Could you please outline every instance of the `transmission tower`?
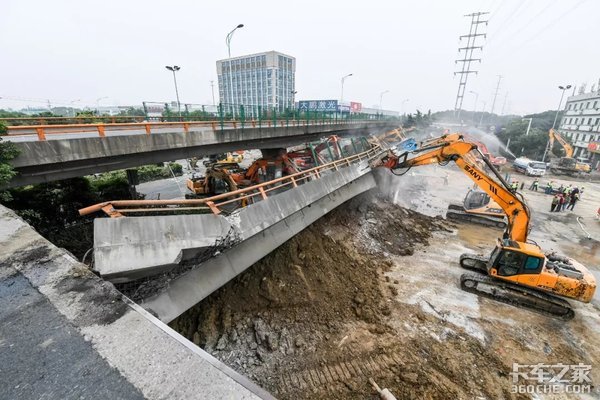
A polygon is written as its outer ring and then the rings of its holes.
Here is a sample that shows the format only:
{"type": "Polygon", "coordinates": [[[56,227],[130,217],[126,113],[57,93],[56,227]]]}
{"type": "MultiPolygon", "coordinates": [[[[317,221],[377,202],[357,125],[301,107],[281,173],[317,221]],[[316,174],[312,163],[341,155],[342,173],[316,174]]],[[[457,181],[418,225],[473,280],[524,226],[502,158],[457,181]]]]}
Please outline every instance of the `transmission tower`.
{"type": "Polygon", "coordinates": [[[460,36],[461,41],[466,38],[467,42],[465,47],[459,47],[459,53],[462,57],[462,59],[455,60],[455,64],[462,63],[461,70],[454,72],[454,75],[460,75],[460,79],[455,104],[455,115],[459,120],[462,107],[464,95],[469,74],[473,73],[477,74],[477,71],[471,70],[471,63],[476,61],[480,63],[482,59],[478,58],[473,58],[473,52],[478,49],[482,50],[484,46],[476,46],[477,39],[482,36],[485,38],[486,34],[480,32],[480,24],[487,24],[488,20],[481,20],[482,16],[490,13],[486,12],[476,12],[464,16],[471,18],[471,24],[469,34],[460,36]]]}

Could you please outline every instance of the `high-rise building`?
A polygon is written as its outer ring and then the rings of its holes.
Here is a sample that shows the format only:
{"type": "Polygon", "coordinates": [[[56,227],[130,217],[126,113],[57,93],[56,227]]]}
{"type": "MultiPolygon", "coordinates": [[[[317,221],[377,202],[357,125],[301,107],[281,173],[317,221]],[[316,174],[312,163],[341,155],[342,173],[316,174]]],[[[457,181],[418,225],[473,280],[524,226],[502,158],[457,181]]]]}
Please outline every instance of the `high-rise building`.
{"type": "Polygon", "coordinates": [[[219,95],[220,101],[227,112],[239,113],[240,105],[243,105],[247,116],[256,115],[259,105],[263,109],[275,109],[280,112],[294,107],[295,82],[295,74],[296,62],[295,58],[275,51],[265,52],[216,61],[218,79],[219,95]]]}
{"type": "Polygon", "coordinates": [[[590,158],[592,151],[589,143],[596,143],[600,141],[600,88],[587,93],[583,93],[568,97],[559,127],[559,132],[571,140],[574,150],[573,157],[584,158],[590,158]]]}

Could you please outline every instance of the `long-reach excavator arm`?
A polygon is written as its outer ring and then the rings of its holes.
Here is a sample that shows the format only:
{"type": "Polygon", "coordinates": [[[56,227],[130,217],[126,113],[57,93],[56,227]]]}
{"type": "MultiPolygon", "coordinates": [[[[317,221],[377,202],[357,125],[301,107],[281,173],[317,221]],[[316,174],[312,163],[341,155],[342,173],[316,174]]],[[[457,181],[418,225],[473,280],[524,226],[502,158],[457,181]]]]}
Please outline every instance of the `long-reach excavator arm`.
{"type": "Polygon", "coordinates": [[[555,138],[559,142],[565,151],[565,157],[570,158],[572,158],[573,154],[573,149],[571,145],[557,132],[553,129],[549,129],[549,150],[551,154],[555,138]]]}
{"type": "Polygon", "coordinates": [[[463,141],[461,136],[455,134],[443,137],[436,141],[425,142],[427,146],[419,149],[414,153],[423,153],[413,158],[408,158],[409,151],[397,156],[390,151],[380,162],[393,171],[413,168],[413,166],[427,165],[435,163],[445,164],[453,160],[468,177],[492,198],[503,210],[507,216],[508,222],[505,238],[520,242],[526,242],[529,230],[530,214],[526,204],[520,199],[518,194],[511,192],[508,184],[496,170],[487,158],[482,156],[483,161],[493,172],[500,183],[491,178],[468,154],[472,151],[478,151],[477,145],[463,141]]]}
{"type": "Polygon", "coordinates": [[[403,175],[412,167],[437,163],[443,166],[452,161],[502,208],[507,216],[508,223],[503,239],[498,240],[496,247],[489,256],[466,254],[460,256],[460,266],[474,272],[461,275],[461,289],[513,305],[567,320],[573,318],[574,313],[568,302],[560,297],[564,297],[584,302],[590,302],[595,292],[596,284],[595,278],[583,265],[572,259],[551,253],[545,254],[537,244],[528,241],[530,217],[529,209],[520,195],[511,191],[507,183],[485,156],[481,158],[493,173],[495,180],[483,170],[469,153],[473,151],[479,151],[476,144],[465,142],[461,135],[453,134],[422,142],[420,148],[398,154],[394,149],[371,161],[371,167],[388,167],[395,175],[403,175]]]}

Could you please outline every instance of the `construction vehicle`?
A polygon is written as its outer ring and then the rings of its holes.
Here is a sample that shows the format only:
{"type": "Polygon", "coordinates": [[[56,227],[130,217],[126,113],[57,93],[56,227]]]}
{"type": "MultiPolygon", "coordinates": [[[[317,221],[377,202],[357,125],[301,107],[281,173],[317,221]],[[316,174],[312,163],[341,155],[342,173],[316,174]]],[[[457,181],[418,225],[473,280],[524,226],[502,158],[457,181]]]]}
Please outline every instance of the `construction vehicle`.
{"type": "MultiPolygon", "coordinates": [[[[446,213],[446,218],[466,222],[478,224],[492,227],[503,228],[507,226],[505,215],[501,207],[494,201],[486,193],[479,190],[472,189],[468,191],[462,204],[452,203],[448,206],[446,213]]],[[[420,143],[421,148],[435,146],[457,141],[462,140],[463,136],[457,133],[445,134],[439,137],[425,140],[420,143]]],[[[468,163],[478,165],[482,170],[485,166],[484,157],[477,157],[470,153],[462,155],[468,163]]]]}
{"type": "Polygon", "coordinates": [[[513,168],[517,171],[522,173],[528,176],[544,176],[546,172],[546,164],[541,161],[537,161],[524,157],[519,157],[513,161],[513,168]]]}
{"type": "Polygon", "coordinates": [[[586,163],[578,162],[573,156],[573,148],[558,132],[553,129],[549,129],[549,135],[548,150],[550,155],[554,155],[553,150],[553,146],[556,139],[565,151],[565,156],[563,157],[552,159],[550,165],[550,171],[555,174],[565,174],[570,176],[574,176],[583,173],[591,173],[591,166],[586,163]]]}
{"type": "Polygon", "coordinates": [[[284,149],[275,149],[271,150],[262,150],[263,157],[254,161],[245,172],[233,174],[233,178],[239,186],[244,187],[280,178],[283,176],[290,175],[300,171],[300,169],[296,164],[293,159],[289,157],[284,149]]]}
{"type": "Polygon", "coordinates": [[[502,208],[507,217],[508,224],[502,238],[498,239],[495,247],[489,256],[466,254],[460,256],[460,267],[473,271],[460,276],[461,289],[502,302],[566,320],[574,318],[574,312],[569,303],[564,298],[590,303],[594,295],[596,287],[595,279],[588,269],[574,259],[550,253],[544,253],[536,243],[528,239],[530,224],[530,212],[521,195],[511,192],[509,185],[486,157],[482,158],[496,179],[494,179],[475,163],[468,162],[465,155],[472,151],[479,151],[475,144],[446,137],[442,137],[436,145],[421,147],[415,151],[402,152],[391,150],[372,160],[371,167],[384,167],[390,169],[393,174],[402,175],[413,167],[435,163],[446,166],[451,160],[502,208]]]}
{"type": "Polygon", "coordinates": [[[186,195],[186,198],[193,198],[206,197],[233,191],[242,188],[279,178],[283,176],[292,174],[300,171],[293,159],[287,156],[284,149],[275,149],[273,150],[263,150],[263,157],[254,161],[247,169],[243,169],[236,163],[229,162],[209,164],[204,175],[196,174],[187,180],[187,186],[191,193],[186,195]]]}
{"type": "Polygon", "coordinates": [[[214,164],[238,164],[242,162],[244,158],[243,156],[243,152],[229,152],[225,153],[214,154],[209,156],[208,155],[208,159],[203,161],[203,166],[208,167],[214,164]]]}
{"type": "Polygon", "coordinates": [[[489,152],[488,148],[483,142],[471,140],[467,138],[468,141],[476,144],[483,155],[485,157],[490,161],[493,166],[499,169],[506,165],[507,161],[506,157],[499,156],[495,156],[489,152]]]}
{"type": "Polygon", "coordinates": [[[237,174],[244,173],[244,170],[237,164],[231,163],[217,164],[212,165],[206,170],[205,175],[193,174],[191,178],[187,180],[186,185],[190,192],[185,195],[186,199],[202,198],[220,194],[237,190],[239,187],[233,177],[237,174]]]}
{"type": "Polygon", "coordinates": [[[506,228],[507,224],[504,212],[500,206],[494,201],[490,197],[487,193],[473,188],[468,191],[462,204],[451,203],[446,212],[446,218],[449,219],[478,224],[491,227],[502,228],[506,228]]]}

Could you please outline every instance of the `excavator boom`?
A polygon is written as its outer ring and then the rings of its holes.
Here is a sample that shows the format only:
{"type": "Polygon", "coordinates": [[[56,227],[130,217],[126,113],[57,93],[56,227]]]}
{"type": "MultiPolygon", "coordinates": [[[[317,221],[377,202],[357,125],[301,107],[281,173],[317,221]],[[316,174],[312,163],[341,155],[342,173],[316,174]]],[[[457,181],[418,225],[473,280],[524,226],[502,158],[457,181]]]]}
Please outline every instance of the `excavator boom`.
{"type": "Polygon", "coordinates": [[[422,147],[397,154],[398,149],[394,149],[371,162],[371,167],[385,166],[391,169],[393,174],[402,175],[412,167],[437,163],[444,165],[452,161],[483,191],[489,195],[502,209],[507,216],[508,222],[503,239],[499,240],[495,248],[488,257],[470,254],[463,254],[460,259],[461,267],[477,272],[461,275],[461,288],[466,291],[541,313],[566,320],[573,318],[574,313],[568,302],[560,297],[564,297],[584,302],[590,302],[595,292],[596,284],[595,277],[582,265],[571,258],[545,254],[537,244],[528,242],[530,215],[529,209],[520,195],[510,190],[508,184],[485,156],[481,158],[495,177],[490,176],[474,160],[470,153],[477,150],[483,156],[474,143],[465,142],[461,135],[445,135],[439,138],[426,141],[422,147]]]}
{"type": "Polygon", "coordinates": [[[399,157],[391,156],[384,163],[393,170],[407,169],[416,166],[438,163],[442,164],[453,160],[468,177],[493,199],[504,211],[508,219],[507,231],[505,237],[514,241],[526,242],[529,229],[530,213],[525,203],[520,199],[518,195],[510,191],[509,186],[486,157],[482,157],[483,162],[490,168],[500,183],[491,178],[468,154],[472,151],[479,151],[475,144],[462,141],[462,137],[450,136],[437,142],[432,146],[427,146],[416,151],[424,154],[408,159],[408,151],[399,157]]]}
{"type": "Polygon", "coordinates": [[[549,129],[549,151],[552,152],[552,147],[556,138],[563,148],[565,152],[565,157],[570,158],[572,158],[574,152],[572,146],[557,132],[553,129],[549,129]]]}

